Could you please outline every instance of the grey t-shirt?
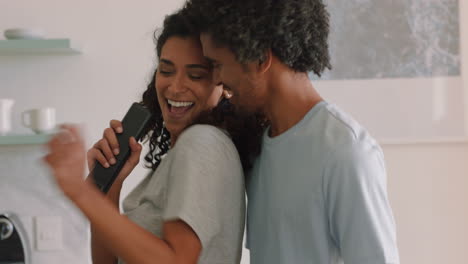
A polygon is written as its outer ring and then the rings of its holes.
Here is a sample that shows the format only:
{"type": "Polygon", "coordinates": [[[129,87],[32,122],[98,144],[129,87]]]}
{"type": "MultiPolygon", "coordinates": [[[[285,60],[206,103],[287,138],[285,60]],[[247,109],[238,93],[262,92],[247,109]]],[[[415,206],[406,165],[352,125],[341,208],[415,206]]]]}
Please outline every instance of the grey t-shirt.
{"type": "Polygon", "coordinates": [[[243,171],[238,153],[230,138],[221,130],[213,126],[205,125],[194,125],[187,129],[180,135],[176,144],[168,153],[154,173],[150,173],[126,198],[123,203],[124,214],[131,220],[160,238],[163,237],[163,222],[178,219],[183,220],[195,231],[202,243],[202,251],[198,263],[240,263],[245,216],[245,192],[243,171]]]}
{"type": "Polygon", "coordinates": [[[399,256],[396,239],[396,228],[387,193],[387,178],[382,150],[368,132],[353,119],[334,105],[321,101],[307,113],[302,120],[282,134],[272,138],[268,136],[268,129],[264,134],[261,154],[254,164],[248,185],[248,207],[247,242],[250,249],[250,263],[255,264],[389,264],[399,264],[399,256]]]}

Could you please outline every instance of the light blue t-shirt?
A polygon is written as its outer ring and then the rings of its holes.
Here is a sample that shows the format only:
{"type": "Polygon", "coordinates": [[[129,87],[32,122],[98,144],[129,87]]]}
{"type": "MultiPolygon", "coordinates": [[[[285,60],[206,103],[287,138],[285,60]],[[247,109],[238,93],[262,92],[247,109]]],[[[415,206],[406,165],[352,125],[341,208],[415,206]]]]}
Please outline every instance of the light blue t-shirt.
{"type": "Polygon", "coordinates": [[[255,163],[248,182],[248,201],[247,246],[250,250],[250,259],[252,264],[339,264],[395,264],[399,262],[394,219],[387,196],[386,174],[382,150],[371,136],[355,121],[335,106],[321,101],[310,110],[300,122],[277,137],[270,138],[267,130],[264,136],[261,154],[255,163]]]}

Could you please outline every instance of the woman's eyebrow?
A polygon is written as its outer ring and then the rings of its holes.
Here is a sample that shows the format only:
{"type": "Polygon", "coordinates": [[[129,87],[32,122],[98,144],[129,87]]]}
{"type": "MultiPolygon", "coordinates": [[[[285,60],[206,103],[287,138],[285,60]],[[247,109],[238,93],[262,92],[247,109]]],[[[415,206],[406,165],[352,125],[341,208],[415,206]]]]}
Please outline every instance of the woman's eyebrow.
{"type": "Polygon", "coordinates": [[[160,59],[160,62],[166,64],[171,65],[169,66],[174,66],[174,63],[172,61],[165,59],[160,59]]]}
{"type": "MultiPolygon", "coordinates": [[[[186,68],[192,69],[196,68],[201,69],[199,68],[209,70],[210,68],[209,66],[201,64],[189,64],[185,66],[187,67],[186,68]]],[[[175,64],[171,61],[167,59],[161,58],[160,61],[160,63],[166,64],[170,66],[175,66],[175,64]]]]}

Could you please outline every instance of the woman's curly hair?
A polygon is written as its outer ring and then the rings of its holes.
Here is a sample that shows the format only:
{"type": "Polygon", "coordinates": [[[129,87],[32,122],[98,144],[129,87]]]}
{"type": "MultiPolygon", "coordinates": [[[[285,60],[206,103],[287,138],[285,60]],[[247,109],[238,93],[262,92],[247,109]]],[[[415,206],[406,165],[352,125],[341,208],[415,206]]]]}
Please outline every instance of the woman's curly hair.
{"type": "MultiPolygon", "coordinates": [[[[201,113],[197,120],[192,124],[210,124],[226,130],[229,134],[235,145],[239,153],[244,170],[250,169],[252,165],[252,159],[260,153],[260,140],[267,123],[262,115],[258,114],[254,115],[249,115],[238,113],[232,104],[227,100],[222,100],[214,109],[201,113]]],[[[146,167],[156,170],[165,154],[169,151],[171,145],[169,131],[164,127],[164,122],[155,87],[157,69],[156,69],[146,90],[143,94],[141,103],[147,107],[152,113],[152,118],[144,133],[149,142],[150,151],[145,155],[146,167]]],[[[172,37],[180,37],[185,38],[192,37],[199,38],[199,32],[190,26],[186,18],[179,12],[168,16],[165,18],[162,31],[158,37],[155,37],[157,57],[160,58],[162,49],[167,40],[172,37]]]]}
{"type": "Polygon", "coordinates": [[[329,15],[322,0],[188,0],[183,9],[184,14],[200,32],[210,34],[216,44],[228,47],[235,55],[238,61],[243,64],[253,61],[262,61],[267,50],[271,49],[273,54],[282,62],[297,72],[313,72],[319,76],[327,68],[331,69],[328,44],[329,26],[329,15]]]}

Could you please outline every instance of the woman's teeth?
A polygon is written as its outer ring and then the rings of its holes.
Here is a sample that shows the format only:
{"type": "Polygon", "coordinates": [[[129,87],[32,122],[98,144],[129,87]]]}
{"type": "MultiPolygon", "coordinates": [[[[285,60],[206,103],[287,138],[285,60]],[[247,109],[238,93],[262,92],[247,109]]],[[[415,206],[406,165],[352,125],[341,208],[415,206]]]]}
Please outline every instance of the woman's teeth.
{"type": "Polygon", "coordinates": [[[188,107],[193,105],[195,103],[191,102],[179,102],[171,100],[168,100],[168,104],[173,107],[188,107]]]}

